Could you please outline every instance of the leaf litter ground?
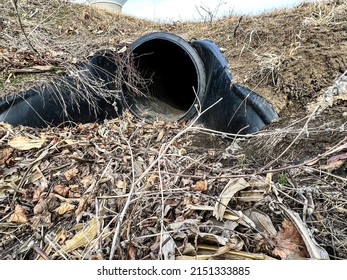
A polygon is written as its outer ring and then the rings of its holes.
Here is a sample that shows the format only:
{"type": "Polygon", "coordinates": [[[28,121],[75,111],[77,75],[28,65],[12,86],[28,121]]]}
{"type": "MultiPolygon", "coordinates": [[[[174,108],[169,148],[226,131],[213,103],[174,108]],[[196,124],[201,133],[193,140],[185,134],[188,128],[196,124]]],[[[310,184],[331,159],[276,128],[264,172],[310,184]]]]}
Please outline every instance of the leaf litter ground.
{"type": "Polygon", "coordinates": [[[41,56],[34,55],[24,40],[9,1],[0,4],[3,20],[0,26],[5,37],[0,39],[1,79],[1,95],[5,96],[57,75],[94,51],[132,40],[151,31],[170,31],[187,38],[212,38],[224,51],[235,79],[262,94],[272,103],[280,114],[280,119],[256,134],[237,138],[184,123],[145,123],[126,113],[120,118],[98,123],[40,129],[0,124],[0,259],[273,259],[343,259],[347,259],[346,228],[346,160],[347,156],[346,119],[347,82],[345,54],[346,2],[340,1],[301,5],[290,10],[281,10],[255,17],[228,17],[214,22],[159,24],[119,15],[113,15],[84,6],[76,6],[56,0],[44,4],[38,1],[21,1],[19,11],[29,38],[41,56]],[[51,66],[37,70],[32,66],[51,66]]]}

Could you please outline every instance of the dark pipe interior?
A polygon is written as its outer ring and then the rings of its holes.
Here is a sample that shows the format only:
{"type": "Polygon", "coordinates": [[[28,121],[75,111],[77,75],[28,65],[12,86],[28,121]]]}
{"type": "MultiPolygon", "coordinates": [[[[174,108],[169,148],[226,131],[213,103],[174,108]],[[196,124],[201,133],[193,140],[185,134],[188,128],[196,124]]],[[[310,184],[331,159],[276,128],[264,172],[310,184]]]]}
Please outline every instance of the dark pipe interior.
{"type": "Polygon", "coordinates": [[[137,115],[151,121],[155,120],[157,117],[161,119],[174,121],[181,119],[192,106],[199,88],[198,76],[196,67],[192,59],[180,45],[170,41],[156,38],[143,43],[133,49],[134,65],[146,82],[146,86],[139,86],[141,90],[147,97],[134,97],[131,93],[128,87],[125,93],[125,99],[129,108],[137,115]]]}

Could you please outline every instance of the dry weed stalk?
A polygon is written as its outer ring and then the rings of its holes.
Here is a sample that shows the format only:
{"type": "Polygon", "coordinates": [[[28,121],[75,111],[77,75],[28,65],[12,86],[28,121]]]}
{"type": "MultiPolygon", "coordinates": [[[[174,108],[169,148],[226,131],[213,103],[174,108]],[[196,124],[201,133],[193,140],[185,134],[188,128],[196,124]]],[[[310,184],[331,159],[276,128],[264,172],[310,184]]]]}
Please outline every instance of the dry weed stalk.
{"type": "Polygon", "coordinates": [[[40,55],[39,53],[33,45],[29,39],[28,36],[25,31],[22,22],[21,18],[18,11],[18,6],[17,4],[18,0],[11,0],[11,2],[15,11],[17,15],[18,21],[22,32],[29,46],[33,51],[35,53],[38,55],[40,55]]]}
{"type": "Polygon", "coordinates": [[[219,9],[220,11],[221,6],[225,5],[227,2],[221,0],[213,9],[209,7],[204,4],[203,3],[199,6],[196,5],[195,7],[202,20],[205,22],[209,22],[211,25],[218,15],[219,9]]]}
{"type": "MultiPolygon", "coordinates": [[[[116,227],[114,235],[109,259],[112,260],[114,257],[116,250],[116,245],[119,243],[121,227],[123,223],[123,220],[129,208],[133,201],[133,195],[137,190],[138,185],[151,171],[156,165],[160,166],[160,161],[165,155],[169,149],[173,144],[175,142],[181,137],[185,134],[194,129],[195,125],[201,116],[202,115],[209,110],[214,106],[222,100],[219,100],[201,112],[198,111],[198,116],[185,128],[179,132],[168,142],[162,145],[158,155],[156,159],[152,161],[152,162],[142,174],[136,179],[133,176],[133,181],[129,190],[126,202],[118,218],[116,227]]],[[[129,147],[131,152],[130,142],[126,141],[129,147]]],[[[133,157],[131,157],[132,161],[132,165],[134,169],[133,161],[133,157]]],[[[162,187],[162,182],[161,185],[161,194],[163,194],[162,187]]],[[[161,226],[161,234],[163,233],[162,228],[162,223],[161,226]]],[[[163,203],[161,207],[164,207],[163,203]]],[[[161,212],[163,213],[163,209],[161,212]]]]}
{"type": "Polygon", "coordinates": [[[296,43],[292,44],[288,49],[286,49],[281,53],[272,50],[259,54],[255,51],[252,53],[259,69],[255,71],[255,76],[261,78],[265,78],[266,83],[270,77],[271,78],[273,85],[277,87],[277,79],[279,74],[281,70],[282,64],[289,60],[294,58],[297,50],[300,48],[300,43],[296,43]]]}
{"type": "Polygon", "coordinates": [[[332,24],[336,16],[337,7],[333,0],[329,6],[325,3],[320,2],[316,4],[313,6],[314,10],[309,17],[305,17],[303,21],[304,26],[314,26],[312,27],[325,26],[331,24],[332,24]]]}

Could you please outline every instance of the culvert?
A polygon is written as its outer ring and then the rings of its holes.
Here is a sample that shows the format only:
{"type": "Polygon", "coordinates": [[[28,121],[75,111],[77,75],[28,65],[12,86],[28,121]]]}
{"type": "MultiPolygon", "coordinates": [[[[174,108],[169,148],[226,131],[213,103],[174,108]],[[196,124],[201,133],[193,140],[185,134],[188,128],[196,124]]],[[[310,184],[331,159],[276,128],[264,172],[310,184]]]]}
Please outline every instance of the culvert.
{"type": "Polygon", "coordinates": [[[180,37],[170,33],[156,32],[142,36],[131,45],[135,68],[140,72],[146,83],[141,89],[144,95],[135,97],[126,86],[123,91],[124,107],[128,107],[133,114],[148,121],[162,120],[171,121],[189,120],[199,115],[198,113],[205,111],[199,118],[198,123],[208,128],[224,132],[245,134],[254,132],[278,117],[276,113],[268,102],[256,93],[240,85],[232,83],[232,76],[228,69],[228,63],[220,51],[218,46],[209,40],[197,40],[189,43],[180,37]]]}
{"type": "Polygon", "coordinates": [[[190,43],[173,34],[164,32],[155,32],[143,36],[136,40],[130,47],[130,54],[133,59],[133,65],[141,77],[141,81],[136,86],[136,95],[133,91],[134,85],[130,86],[126,80],[127,72],[120,76],[125,77],[122,87],[118,89],[115,80],[116,74],[123,69],[112,60],[112,52],[99,53],[79,65],[79,72],[84,74],[80,77],[94,83],[100,87],[83,87],[83,82],[77,77],[66,74],[60,78],[60,83],[48,82],[45,86],[33,88],[21,93],[0,100],[0,121],[7,122],[14,125],[26,125],[36,127],[43,127],[49,125],[60,125],[66,121],[79,122],[101,121],[106,118],[117,117],[120,112],[127,108],[135,115],[149,122],[160,120],[173,122],[182,120],[187,121],[199,117],[198,123],[209,129],[230,133],[246,134],[255,132],[278,117],[276,113],[266,100],[251,90],[233,82],[231,74],[228,69],[228,64],[217,45],[208,40],[198,40],[190,43]],[[102,98],[99,93],[103,91],[114,92],[114,97],[102,98]],[[90,112],[90,103],[91,97],[97,110],[90,112]],[[198,112],[204,112],[201,116],[198,112]]]}
{"type": "Polygon", "coordinates": [[[131,92],[131,88],[124,86],[123,91],[123,99],[127,107],[136,115],[149,121],[155,121],[156,119],[169,121],[190,120],[196,113],[196,109],[194,106],[196,98],[202,101],[205,97],[206,78],[205,80],[205,69],[202,61],[195,49],[187,42],[174,34],[160,32],[149,34],[141,37],[132,44],[131,49],[136,69],[141,75],[143,79],[143,85],[138,87],[143,95],[139,96],[131,92]]]}

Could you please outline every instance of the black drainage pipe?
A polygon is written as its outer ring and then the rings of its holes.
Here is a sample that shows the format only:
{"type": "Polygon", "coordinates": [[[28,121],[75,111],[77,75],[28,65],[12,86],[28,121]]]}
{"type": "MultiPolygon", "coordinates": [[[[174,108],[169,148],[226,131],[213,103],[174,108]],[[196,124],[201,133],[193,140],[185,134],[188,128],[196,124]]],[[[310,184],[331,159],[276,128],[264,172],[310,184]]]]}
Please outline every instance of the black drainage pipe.
{"type": "Polygon", "coordinates": [[[154,32],[141,37],[130,46],[136,70],[141,74],[143,81],[137,89],[141,91],[143,95],[134,94],[131,87],[124,83],[121,92],[120,100],[117,100],[117,88],[114,81],[118,68],[110,52],[95,55],[86,62],[79,65],[79,69],[86,74],[81,77],[89,79],[89,83],[101,85],[101,87],[81,87],[84,83],[72,76],[66,75],[58,82],[50,83],[40,88],[34,88],[27,91],[0,101],[0,120],[16,125],[22,124],[37,127],[60,124],[68,120],[76,122],[89,122],[117,116],[124,108],[128,108],[133,114],[150,122],[157,120],[174,121],[184,120],[188,121],[199,116],[199,123],[210,129],[226,132],[246,134],[254,132],[278,117],[276,113],[267,101],[252,91],[239,85],[232,83],[232,77],[227,68],[227,62],[215,44],[207,40],[195,41],[191,44],[176,35],[163,32],[154,32]],[[108,98],[100,97],[100,90],[104,89],[110,92],[114,91],[114,97],[108,98]],[[208,108],[211,108],[201,115],[198,114],[208,108]],[[94,106],[90,105],[90,100],[94,101],[94,106]],[[91,107],[97,110],[92,112],[91,107]]]}
{"type": "Polygon", "coordinates": [[[86,61],[77,65],[70,75],[66,74],[42,85],[33,87],[26,91],[14,95],[8,96],[0,100],[0,122],[5,122],[15,125],[24,125],[34,127],[43,127],[61,125],[66,125],[72,122],[91,122],[117,116],[117,108],[112,97],[116,93],[116,89],[114,81],[117,67],[114,63],[110,52],[101,52],[96,54],[86,61]],[[104,91],[108,96],[103,96],[104,91]]]}
{"type": "Polygon", "coordinates": [[[134,63],[136,68],[144,79],[146,84],[142,89],[144,96],[137,96],[130,91],[127,87],[124,87],[123,94],[124,105],[130,109],[130,111],[139,117],[151,121],[158,119],[170,121],[187,120],[191,119],[197,112],[194,106],[196,99],[204,100],[206,96],[206,76],[204,64],[199,55],[189,43],[181,38],[173,34],[160,32],[156,32],[141,37],[133,43],[131,51],[133,55],[134,63]]]}
{"type": "Polygon", "coordinates": [[[169,121],[189,120],[200,112],[207,111],[199,117],[199,122],[207,128],[225,132],[246,134],[254,132],[278,117],[276,113],[268,102],[253,91],[232,82],[232,77],[228,69],[228,64],[218,47],[210,40],[198,40],[190,44],[181,38],[173,34],[160,32],[146,34],[134,42],[132,46],[132,51],[137,69],[150,84],[145,90],[145,96],[135,97],[127,89],[123,90],[123,99],[126,105],[136,116],[152,121],[156,119],[163,119],[169,121]]]}

